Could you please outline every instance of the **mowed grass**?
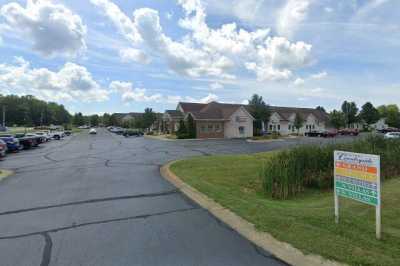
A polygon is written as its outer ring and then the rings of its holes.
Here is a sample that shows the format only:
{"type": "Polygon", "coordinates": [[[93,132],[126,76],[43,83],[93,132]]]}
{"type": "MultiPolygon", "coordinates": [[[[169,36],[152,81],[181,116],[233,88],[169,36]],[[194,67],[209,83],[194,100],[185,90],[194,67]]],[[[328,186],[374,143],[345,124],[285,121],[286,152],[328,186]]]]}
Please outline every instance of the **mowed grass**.
{"type": "Polygon", "coordinates": [[[28,133],[33,131],[33,128],[26,127],[28,128],[22,127],[9,127],[7,133],[12,134],[23,133],[28,132],[28,133]]]}
{"type": "Polygon", "coordinates": [[[309,191],[293,200],[275,200],[268,198],[262,188],[262,181],[259,174],[264,162],[273,153],[262,153],[252,155],[218,156],[198,157],[176,162],[171,166],[171,170],[189,184],[255,225],[258,230],[268,232],[278,239],[289,243],[307,253],[312,253],[352,265],[400,265],[400,178],[391,179],[384,183],[382,190],[382,216],[383,240],[375,240],[375,208],[346,199],[340,199],[340,222],[337,226],[334,221],[334,211],[333,194],[329,191],[309,191]]]}

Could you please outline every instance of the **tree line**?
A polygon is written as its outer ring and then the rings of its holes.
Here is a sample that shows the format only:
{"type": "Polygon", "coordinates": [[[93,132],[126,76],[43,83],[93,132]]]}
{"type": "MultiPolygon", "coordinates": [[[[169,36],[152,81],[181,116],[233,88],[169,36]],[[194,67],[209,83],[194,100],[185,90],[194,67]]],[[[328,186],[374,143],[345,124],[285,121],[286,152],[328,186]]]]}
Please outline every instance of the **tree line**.
{"type": "Polygon", "coordinates": [[[57,125],[66,125],[70,123],[71,119],[71,115],[65,108],[63,105],[52,102],[47,102],[36,98],[30,95],[26,96],[8,95],[6,96],[0,95],[0,103],[1,121],[3,121],[3,115],[2,111],[4,107],[5,119],[5,126],[11,127],[12,126],[28,126],[30,127],[48,125],[52,124],[57,125]]]}
{"type": "Polygon", "coordinates": [[[155,122],[157,118],[157,114],[150,108],[145,108],[144,112],[141,116],[137,117],[133,117],[128,119],[124,119],[122,115],[115,113],[113,114],[105,113],[102,115],[96,115],[98,114],[84,116],[81,112],[75,113],[72,119],[72,124],[77,127],[85,125],[92,126],[97,126],[101,125],[106,126],[115,126],[127,128],[144,129],[148,128],[155,122]]]}

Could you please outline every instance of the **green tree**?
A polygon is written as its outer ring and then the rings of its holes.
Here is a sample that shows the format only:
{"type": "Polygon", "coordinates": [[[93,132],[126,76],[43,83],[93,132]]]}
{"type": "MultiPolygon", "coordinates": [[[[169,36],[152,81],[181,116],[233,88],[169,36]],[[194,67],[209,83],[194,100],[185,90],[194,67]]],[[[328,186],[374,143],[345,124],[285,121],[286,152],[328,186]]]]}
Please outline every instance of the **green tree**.
{"type": "Polygon", "coordinates": [[[351,126],[349,125],[358,121],[358,117],[357,116],[358,110],[357,106],[355,102],[350,102],[344,101],[341,107],[343,113],[345,117],[345,122],[347,127],[351,126]]]}
{"type": "Polygon", "coordinates": [[[257,94],[254,94],[249,101],[249,110],[251,114],[254,118],[255,119],[253,129],[254,127],[254,134],[257,135],[261,135],[262,125],[263,121],[265,124],[268,122],[270,115],[270,111],[269,107],[265,102],[262,97],[257,94]]]}
{"type": "Polygon", "coordinates": [[[188,135],[187,128],[183,120],[180,120],[179,123],[178,129],[176,133],[177,138],[179,139],[183,139],[188,138],[188,135]]]}
{"type": "Polygon", "coordinates": [[[333,110],[329,115],[329,124],[333,127],[338,130],[339,129],[345,126],[345,117],[343,113],[344,112],[336,111],[338,110],[333,110]]]}
{"type": "Polygon", "coordinates": [[[369,101],[362,106],[359,116],[368,126],[368,127],[372,124],[378,121],[380,117],[379,112],[369,101]]]}
{"type": "Polygon", "coordinates": [[[325,113],[326,112],[325,108],[321,106],[317,106],[316,109],[325,113]]]}
{"type": "Polygon", "coordinates": [[[91,115],[90,118],[90,125],[93,127],[95,127],[99,125],[99,119],[100,121],[99,116],[100,115],[94,114],[96,115],[91,115]]]}
{"type": "Polygon", "coordinates": [[[294,126],[297,130],[297,134],[299,134],[300,129],[303,127],[304,121],[304,120],[299,113],[296,113],[295,116],[294,122],[294,126]]]}
{"type": "Polygon", "coordinates": [[[187,129],[188,138],[196,138],[196,127],[195,122],[191,114],[190,113],[187,117],[186,125],[187,129]]]}
{"type": "Polygon", "coordinates": [[[107,126],[111,126],[111,115],[107,113],[104,113],[101,120],[102,120],[102,124],[107,127],[107,126]]]}
{"type": "Polygon", "coordinates": [[[83,113],[77,112],[79,113],[75,113],[73,117],[73,125],[77,126],[77,127],[85,125],[85,120],[83,115],[81,114],[83,113]]]}
{"type": "Polygon", "coordinates": [[[152,124],[156,121],[157,117],[155,113],[153,112],[152,108],[145,108],[145,110],[143,116],[143,128],[150,128],[152,124]]]}
{"type": "Polygon", "coordinates": [[[390,127],[394,127],[399,128],[400,126],[400,114],[398,106],[394,104],[391,104],[386,106],[386,122],[390,127]]]}

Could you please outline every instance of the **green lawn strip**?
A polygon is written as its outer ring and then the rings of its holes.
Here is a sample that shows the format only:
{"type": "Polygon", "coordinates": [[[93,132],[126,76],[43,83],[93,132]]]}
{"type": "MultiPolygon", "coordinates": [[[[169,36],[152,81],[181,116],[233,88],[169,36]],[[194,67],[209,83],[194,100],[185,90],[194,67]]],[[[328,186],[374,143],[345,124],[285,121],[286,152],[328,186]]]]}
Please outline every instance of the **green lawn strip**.
{"type": "Polygon", "coordinates": [[[340,211],[341,219],[339,225],[334,224],[333,192],[307,191],[304,195],[292,200],[279,201],[268,198],[262,190],[262,181],[258,175],[263,163],[272,153],[261,153],[256,155],[216,156],[198,157],[176,162],[171,166],[171,170],[189,184],[249,221],[254,224],[258,230],[268,232],[278,239],[289,243],[307,253],[319,254],[325,257],[353,265],[400,265],[400,178],[392,179],[384,183],[382,191],[383,195],[382,203],[383,207],[382,212],[383,240],[379,241],[375,239],[375,208],[345,199],[340,200],[341,207],[340,211]]]}
{"type": "Polygon", "coordinates": [[[34,130],[33,128],[17,127],[9,127],[7,133],[10,134],[14,134],[23,133],[27,132],[27,133],[35,131],[34,130]]]}

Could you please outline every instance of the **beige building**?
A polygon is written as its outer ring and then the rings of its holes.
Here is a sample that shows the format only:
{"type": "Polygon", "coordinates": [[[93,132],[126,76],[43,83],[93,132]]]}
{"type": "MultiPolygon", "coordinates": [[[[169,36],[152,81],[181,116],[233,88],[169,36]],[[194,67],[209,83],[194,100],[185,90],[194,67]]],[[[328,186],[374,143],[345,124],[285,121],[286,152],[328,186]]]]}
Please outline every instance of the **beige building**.
{"type": "Polygon", "coordinates": [[[235,104],[225,104],[216,102],[212,102],[207,104],[197,103],[189,103],[181,102],[178,105],[176,110],[167,110],[163,115],[164,132],[169,133],[175,132],[178,130],[179,120],[187,120],[189,114],[193,119],[196,126],[196,138],[245,138],[253,136],[253,123],[254,119],[243,105],[235,104]]]}

